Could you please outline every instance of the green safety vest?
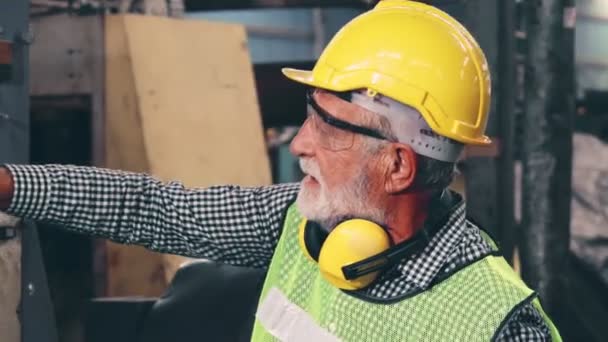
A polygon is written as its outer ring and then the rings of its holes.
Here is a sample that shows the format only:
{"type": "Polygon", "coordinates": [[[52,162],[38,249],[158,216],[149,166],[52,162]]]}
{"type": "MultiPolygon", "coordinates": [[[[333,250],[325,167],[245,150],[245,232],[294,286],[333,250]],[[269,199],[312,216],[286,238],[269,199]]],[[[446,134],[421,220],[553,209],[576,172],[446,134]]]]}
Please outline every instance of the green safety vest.
{"type": "Polygon", "coordinates": [[[332,286],[321,275],[317,265],[305,256],[298,243],[298,227],[302,217],[292,204],[287,213],[283,231],[270,266],[261,295],[252,337],[252,341],[419,341],[489,341],[494,338],[511,312],[520,305],[531,301],[544,318],[551,331],[553,341],[562,341],[553,324],[543,311],[534,292],[527,287],[502,257],[488,256],[465,267],[425,291],[390,301],[376,301],[360,298],[332,286]]]}

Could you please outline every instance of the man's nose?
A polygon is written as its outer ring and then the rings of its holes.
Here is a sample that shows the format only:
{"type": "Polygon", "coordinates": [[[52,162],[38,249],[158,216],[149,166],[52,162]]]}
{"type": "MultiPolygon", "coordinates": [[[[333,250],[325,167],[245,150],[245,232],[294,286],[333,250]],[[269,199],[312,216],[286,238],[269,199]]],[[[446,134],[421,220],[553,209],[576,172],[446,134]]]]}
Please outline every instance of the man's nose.
{"type": "Polygon", "coordinates": [[[312,135],[310,120],[308,118],[300,128],[298,132],[290,144],[290,152],[295,156],[301,157],[304,156],[308,157],[312,156],[314,149],[314,140],[312,135]]]}

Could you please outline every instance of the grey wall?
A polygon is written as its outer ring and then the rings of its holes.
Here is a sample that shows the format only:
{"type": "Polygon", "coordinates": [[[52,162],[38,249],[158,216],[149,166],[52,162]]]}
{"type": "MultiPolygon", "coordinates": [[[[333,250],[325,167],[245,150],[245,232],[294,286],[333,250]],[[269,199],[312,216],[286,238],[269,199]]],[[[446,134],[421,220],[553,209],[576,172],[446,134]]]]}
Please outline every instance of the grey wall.
{"type": "MultiPolygon", "coordinates": [[[[28,1],[0,1],[0,40],[17,42],[13,45],[13,63],[11,71],[11,79],[5,82],[0,82],[0,163],[13,162],[24,162],[28,160],[29,123],[28,92],[27,83],[28,77],[25,63],[27,54],[27,45],[22,43],[22,38],[28,38],[22,35],[27,29],[28,1]]],[[[20,327],[16,312],[20,297],[20,289],[21,267],[20,263],[21,249],[19,241],[15,239],[6,241],[0,240],[0,340],[4,342],[18,342],[20,338],[20,327]]]]}
{"type": "MultiPolygon", "coordinates": [[[[308,61],[315,60],[317,56],[315,49],[315,34],[313,30],[313,10],[309,8],[296,8],[280,9],[261,9],[201,12],[185,14],[187,18],[241,23],[246,25],[273,31],[287,30],[302,33],[303,37],[281,37],[277,34],[250,33],[248,37],[251,56],[254,63],[288,62],[297,61],[308,61]]],[[[328,8],[321,11],[324,25],[322,37],[316,37],[324,44],[344,24],[357,15],[361,11],[350,8],[328,8]]]]}

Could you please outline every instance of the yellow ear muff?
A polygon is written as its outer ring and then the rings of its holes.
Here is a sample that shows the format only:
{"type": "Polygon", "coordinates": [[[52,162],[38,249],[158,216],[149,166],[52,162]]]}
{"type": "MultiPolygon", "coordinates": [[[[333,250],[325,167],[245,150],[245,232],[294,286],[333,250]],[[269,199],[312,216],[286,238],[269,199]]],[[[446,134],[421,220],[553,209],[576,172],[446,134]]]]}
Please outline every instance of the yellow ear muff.
{"type": "Polygon", "coordinates": [[[367,286],[376,279],[379,272],[375,272],[350,280],[346,279],[341,267],[357,262],[375,255],[387,250],[390,246],[390,240],[388,235],[382,227],[375,223],[361,219],[352,219],[340,223],[328,236],[324,242],[319,255],[319,267],[322,274],[328,282],[341,289],[348,290],[353,290],[363,288],[367,286]]]}

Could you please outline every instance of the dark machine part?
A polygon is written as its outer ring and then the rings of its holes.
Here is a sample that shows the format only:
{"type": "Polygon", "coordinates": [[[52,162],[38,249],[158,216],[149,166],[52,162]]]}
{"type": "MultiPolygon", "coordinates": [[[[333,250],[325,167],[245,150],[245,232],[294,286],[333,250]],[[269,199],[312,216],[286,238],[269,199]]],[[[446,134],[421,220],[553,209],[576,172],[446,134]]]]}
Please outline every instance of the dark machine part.
{"type": "MultiPolygon", "coordinates": [[[[27,22],[28,4],[9,4],[1,3],[0,8],[0,163],[13,162],[26,162],[28,157],[28,145],[29,131],[27,68],[25,62],[27,58],[27,45],[23,41],[28,29],[27,22]]],[[[6,240],[17,237],[14,229],[0,227],[0,240],[6,240]]]]}
{"type": "Polygon", "coordinates": [[[179,269],[165,293],[159,298],[122,297],[118,298],[98,298],[91,301],[87,310],[85,331],[87,342],[161,342],[178,341],[182,342],[211,341],[239,342],[250,341],[257,303],[266,273],[264,269],[241,267],[206,261],[196,261],[179,269]]]}
{"type": "Polygon", "coordinates": [[[47,283],[47,279],[41,251],[37,227],[33,222],[26,221],[24,226],[22,237],[22,271],[20,319],[21,323],[21,338],[22,342],[56,342],[58,341],[53,308],[47,283]]]}
{"type": "Polygon", "coordinates": [[[465,186],[467,197],[467,215],[497,239],[503,254],[508,261],[512,261],[515,236],[514,221],[514,165],[512,152],[513,146],[513,107],[514,69],[514,0],[489,1],[485,0],[460,1],[463,12],[462,22],[472,33],[484,51],[492,74],[492,100],[487,127],[487,133],[492,139],[494,146],[491,152],[467,155],[466,159],[459,164],[465,178],[465,186]]]}
{"type": "Polygon", "coordinates": [[[15,238],[17,236],[16,231],[15,229],[9,228],[0,227],[0,241],[5,240],[7,240],[15,238]]]}
{"type": "Polygon", "coordinates": [[[514,161],[513,157],[514,135],[514,126],[515,50],[515,0],[486,1],[482,0],[473,0],[462,4],[465,10],[464,22],[479,42],[486,55],[492,74],[492,104],[486,132],[492,138],[496,153],[469,157],[461,165],[466,179],[467,211],[469,217],[486,229],[495,237],[505,258],[511,262],[515,243],[514,200],[514,161]]]}
{"type": "Polygon", "coordinates": [[[606,142],[608,142],[608,91],[604,90],[586,89],[584,98],[580,100],[577,106],[577,115],[575,119],[575,131],[594,135],[606,142]]]}
{"type": "MultiPolygon", "coordinates": [[[[32,43],[33,35],[28,25],[29,1],[1,1],[0,6],[0,163],[26,163],[29,159],[29,125],[28,46],[32,43]]],[[[21,298],[19,317],[21,324],[21,338],[23,342],[53,342],[57,341],[53,312],[46,280],[36,226],[30,222],[24,222],[22,235],[21,298]]],[[[0,233],[0,237],[6,238],[15,237],[14,231],[5,231],[0,233]]]]}
{"type": "Polygon", "coordinates": [[[526,101],[523,128],[522,154],[523,170],[521,258],[522,262],[522,276],[527,284],[538,291],[546,311],[554,317],[561,317],[560,312],[565,306],[564,294],[567,289],[569,246],[572,158],[572,133],[575,110],[574,63],[574,28],[576,15],[574,0],[547,0],[542,1],[528,1],[525,5],[525,19],[527,35],[526,78],[526,101]]]}
{"type": "Polygon", "coordinates": [[[497,46],[497,63],[498,67],[496,87],[497,93],[497,116],[500,135],[500,153],[497,159],[499,178],[498,186],[500,195],[497,200],[498,208],[498,232],[497,237],[501,244],[503,254],[507,260],[512,261],[517,232],[514,214],[515,201],[514,190],[514,156],[515,118],[516,76],[515,61],[516,57],[515,20],[516,16],[515,7],[515,0],[501,0],[497,2],[498,30],[498,41],[502,42],[497,46]]]}

